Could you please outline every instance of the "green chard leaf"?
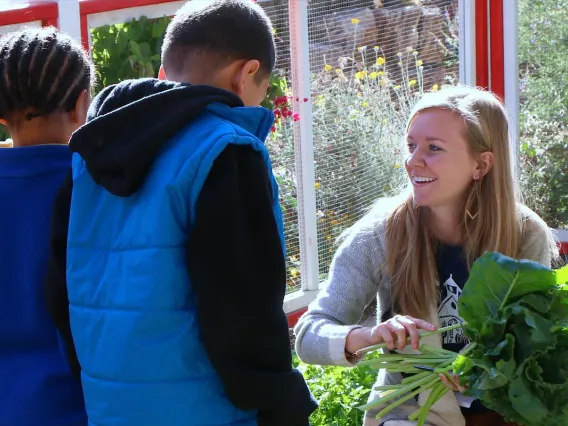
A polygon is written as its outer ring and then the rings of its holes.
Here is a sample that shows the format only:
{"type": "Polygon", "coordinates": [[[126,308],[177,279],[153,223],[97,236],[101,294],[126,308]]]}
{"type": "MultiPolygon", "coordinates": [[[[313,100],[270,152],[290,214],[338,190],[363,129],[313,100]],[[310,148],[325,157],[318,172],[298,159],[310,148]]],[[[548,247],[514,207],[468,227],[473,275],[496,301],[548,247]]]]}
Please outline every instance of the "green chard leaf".
{"type": "Polygon", "coordinates": [[[565,266],[555,271],[556,283],[559,284],[568,284],[568,265],[565,266]]]}
{"type": "MultiPolygon", "coordinates": [[[[555,272],[536,262],[526,260],[518,261],[496,252],[491,252],[483,255],[473,264],[469,278],[464,287],[463,292],[458,302],[458,308],[460,315],[468,324],[467,330],[471,333],[487,336],[487,321],[493,318],[499,318],[504,307],[512,301],[523,296],[537,292],[547,292],[556,285],[557,278],[555,272]]],[[[492,336],[499,337],[498,341],[502,341],[502,336],[492,336]]]]}

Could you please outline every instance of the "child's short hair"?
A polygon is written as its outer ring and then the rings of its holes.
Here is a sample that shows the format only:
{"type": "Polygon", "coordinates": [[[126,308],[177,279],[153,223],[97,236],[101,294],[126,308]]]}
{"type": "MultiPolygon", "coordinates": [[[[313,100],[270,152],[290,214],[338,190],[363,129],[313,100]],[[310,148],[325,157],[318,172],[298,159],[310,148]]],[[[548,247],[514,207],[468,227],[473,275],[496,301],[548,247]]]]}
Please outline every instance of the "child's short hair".
{"type": "Polygon", "coordinates": [[[187,2],[177,13],[167,29],[162,50],[162,61],[167,71],[181,72],[194,64],[206,72],[213,72],[224,65],[239,59],[258,60],[260,64],[259,81],[272,73],[276,59],[276,52],[271,22],[261,7],[251,0],[218,0],[205,2],[201,0],[193,0],[187,2]]]}
{"type": "Polygon", "coordinates": [[[28,120],[38,116],[48,115],[57,111],[72,111],[79,96],[84,89],[90,90],[95,77],[93,64],[81,44],[68,35],[52,27],[45,28],[29,28],[9,33],[0,38],[0,118],[8,118],[10,114],[29,110],[33,111],[27,115],[28,120]]]}

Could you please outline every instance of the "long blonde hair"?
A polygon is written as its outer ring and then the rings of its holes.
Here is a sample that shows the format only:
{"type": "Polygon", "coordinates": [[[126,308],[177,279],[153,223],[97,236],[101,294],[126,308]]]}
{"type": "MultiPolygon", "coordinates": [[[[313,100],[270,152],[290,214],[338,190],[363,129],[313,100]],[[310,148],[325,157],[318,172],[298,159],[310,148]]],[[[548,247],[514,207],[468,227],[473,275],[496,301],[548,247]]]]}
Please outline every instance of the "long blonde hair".
{"type": "MultiPolygon", "coordinates": [[[[509,129],[506,110],[500,101],[490,93],[472,87],[458,87],[425,94],[413,109],[407,124],[407,133],[415,116],[426,109],[438,108],[451,111],[461,116],[465,125],[465,137],[472,155],[477,156],[485,152],[493,152],[493,165],[487,174],[478,182],[472,183],[470,192],[461,214],[461,231],[462,245],[468,266],[486,251],[496,251],[515,258],[520,251],[521,231],[521,221],[517,209],[517,195],[512,168],[509,143],[509,129]]],[[[386,234],[388,251],[387,268],[392,281],[392,294],[395,310],[423,318],[427,313],[430,301],[437,300],[437,274],[435,256],[437,243],[429,228],[428,219],[429,208],[415,206],[411,195],[388,216],[386,224],[386,234]]]]}

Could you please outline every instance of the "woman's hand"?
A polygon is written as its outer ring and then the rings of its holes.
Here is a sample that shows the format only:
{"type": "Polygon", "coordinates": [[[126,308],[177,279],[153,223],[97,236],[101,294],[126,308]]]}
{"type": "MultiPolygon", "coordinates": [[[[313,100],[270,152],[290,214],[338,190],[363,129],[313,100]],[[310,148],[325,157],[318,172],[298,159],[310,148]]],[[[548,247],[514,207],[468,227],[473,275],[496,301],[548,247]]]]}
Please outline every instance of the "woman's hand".
{"type": "Polygon", "coordinates": [[[389,350],[397,349],[402,350],[407,346],[407,337],[410,337],[410,342],[413,349],[418,349],[420,337],[418,330],[435,331],[436,327],[426,321],[409,316],[396,315],[392,318],[372,328],[366,327],[354,329],[348,334],[345,348],[347,352],[354,354],[359,350],[369,346],[385,342],[389,350]]]}
{"type": "Polygon", "coordinates": [[[441,381],[449,388],[454,391],[464,392],[468,389],[465,387],[461,386],[459,382],[459,378],[454,374],[453,374],[449,377],[444,374],[440,374],[441,381]]]}

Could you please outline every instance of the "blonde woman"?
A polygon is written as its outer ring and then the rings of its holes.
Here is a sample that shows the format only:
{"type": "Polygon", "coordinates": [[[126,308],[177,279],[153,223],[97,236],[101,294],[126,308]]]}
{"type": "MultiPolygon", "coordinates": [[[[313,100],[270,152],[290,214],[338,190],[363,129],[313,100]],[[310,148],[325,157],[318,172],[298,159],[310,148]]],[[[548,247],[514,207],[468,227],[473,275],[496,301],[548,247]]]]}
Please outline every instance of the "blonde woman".
{"type": "MultiPolygon", "coordinates": [[[[359,360],[351,354],[366,346],[386,342],[390,349],[402,349],[406,336],[410,336],[412,347],[418,348],[418,330],[431,330],[460,321],[456,304],[474,261],[486,251],[497,251],[512,257],[535,260],[549,267],[557,254],[553,237],[546,224],[532,211],[518,203],[511,165],[507,116],[503,105],[491,94],[475,88],[459,87],[425,95],[414,108],[407,126],[408,157],[405,164],[412,190],[411,196],[381,202],[349,231],[334,257],[327,284],[296,326],[296,351],[305,363],[353,366],[359,360]],[[377,297],[377,326],[368,328],[359,325],[364,308],[377,297]]],[[[481,405],[464,397],[453,383],[445,381],[456,392],[450,392],[432,408],[428,421],[433,426],[507,425],[501,418],[481,405]]],[[[414,425],[407,418],[428,395],[420,395],[418,399],[405,404],[380,421],[376,419],[376,412],[366,412],[365,426],[414,425]]],[[[426,343],[458,352],[468,343],[459,331],[431,337],[426,343]]],[[[377,385],[398,383],[402,376],[380,372],[377,385]]]]}

